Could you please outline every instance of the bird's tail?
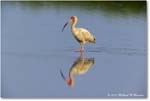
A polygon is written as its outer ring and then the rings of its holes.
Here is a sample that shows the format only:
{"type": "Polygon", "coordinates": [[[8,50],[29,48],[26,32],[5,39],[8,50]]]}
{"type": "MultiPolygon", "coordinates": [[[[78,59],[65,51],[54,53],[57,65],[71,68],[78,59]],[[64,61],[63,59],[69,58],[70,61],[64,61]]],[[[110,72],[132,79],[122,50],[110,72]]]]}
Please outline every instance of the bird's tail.
{"type": "Polygon", "coordinates": [[[92,43],[96,43],[96,39],[97,38],[93,37],[93,40],[89,41],[92,43]]]}

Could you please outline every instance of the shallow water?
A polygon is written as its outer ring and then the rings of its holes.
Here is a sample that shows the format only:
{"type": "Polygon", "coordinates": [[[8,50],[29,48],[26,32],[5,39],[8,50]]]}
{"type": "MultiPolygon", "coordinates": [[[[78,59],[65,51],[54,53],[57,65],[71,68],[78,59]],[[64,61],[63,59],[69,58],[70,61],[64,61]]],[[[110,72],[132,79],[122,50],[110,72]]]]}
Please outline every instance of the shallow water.
{"type": "Polygon", "coordinates": [[[147,95],[147,52],[146,54],[147,46],[147,30],[146,7],[145,2],[68,2],[2,2],[2,79],[2,97],[5,98],[126,98],[130,97],[137,98],[145,98],[147,95]],[[77,27],[82,27],[91,31],[96,38],[96,44],[86,44],[83,56],[78,52],[74,52],[79,49],[79,45],[72,35],[70,29],[70,25],[68,25],[62,33],[61,30],[64,24],[72,15],[78,16],[78,20],[77,27]],[[75,73],[71,88],[65,81],[69,76],[69,72],[77,70],[77,67],[81,67],[82,66],[80,75],[75,73]],[[87,69],[85,73],[84,69],[87,69]]]}

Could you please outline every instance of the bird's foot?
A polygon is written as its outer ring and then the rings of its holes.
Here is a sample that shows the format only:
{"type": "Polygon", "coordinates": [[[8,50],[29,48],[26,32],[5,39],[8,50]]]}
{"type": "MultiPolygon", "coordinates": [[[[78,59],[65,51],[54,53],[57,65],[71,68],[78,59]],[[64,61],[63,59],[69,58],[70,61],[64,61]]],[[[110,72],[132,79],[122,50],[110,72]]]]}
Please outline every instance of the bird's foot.
{"type": "Polygon", "coordinates": [[[74,52],[80,52],[81,53],[85,51],[83,50],[78,50],[74,52]]]}

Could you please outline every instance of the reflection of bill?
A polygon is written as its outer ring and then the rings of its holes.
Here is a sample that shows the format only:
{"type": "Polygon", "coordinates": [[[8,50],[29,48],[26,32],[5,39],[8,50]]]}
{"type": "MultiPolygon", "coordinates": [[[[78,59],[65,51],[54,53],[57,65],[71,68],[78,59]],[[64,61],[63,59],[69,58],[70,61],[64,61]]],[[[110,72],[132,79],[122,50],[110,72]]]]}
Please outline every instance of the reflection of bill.
{"type": "Polygon", "coordinates": [[[84,58],[83,55],[80,55],[79,59],[78,57],[77,59],[72,66],[69,71],[69,78],[66,78],[63,74],[61,70],[60,69],[60,73],[62,77],[66,82],[69,86],[73,86],[74,84],[75,79],[74,81],[74,75],[76,74],[80,75],[84,74],[93,66],[94,62],[94,58],[84,58]]]}

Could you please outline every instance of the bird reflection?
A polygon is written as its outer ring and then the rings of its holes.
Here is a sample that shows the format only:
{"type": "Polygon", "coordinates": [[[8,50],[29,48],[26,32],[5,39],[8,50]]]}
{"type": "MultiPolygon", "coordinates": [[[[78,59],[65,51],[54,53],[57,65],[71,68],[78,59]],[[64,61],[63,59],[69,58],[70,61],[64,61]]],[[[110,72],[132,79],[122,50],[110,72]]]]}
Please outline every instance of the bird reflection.
{"type": "Polygon", "coordinates": [[[62,77],[65,81],[69,87],[70,86],[73,87],[75,82],[74,76],[75,74],[80,75],[87,73],[88,70],[93,66],[94,62],[94,58],[84,58],[84,54],[83,51],[80,55],[80,57],[76,59],[76,62],[75,60],[69,71],[69,77],[67,78],[65,77],[61,69],[60,72],[60,73],[62,77]]]}

